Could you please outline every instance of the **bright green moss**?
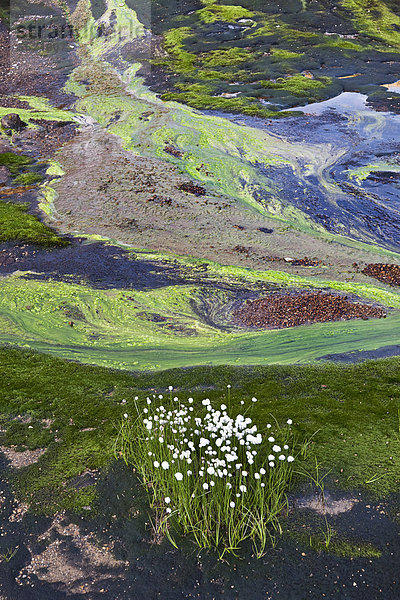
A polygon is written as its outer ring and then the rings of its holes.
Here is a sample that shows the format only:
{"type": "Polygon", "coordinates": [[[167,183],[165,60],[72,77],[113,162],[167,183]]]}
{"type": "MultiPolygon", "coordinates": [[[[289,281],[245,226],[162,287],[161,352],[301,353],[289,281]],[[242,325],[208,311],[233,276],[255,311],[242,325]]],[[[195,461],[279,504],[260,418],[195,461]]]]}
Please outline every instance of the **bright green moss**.
{"type": "Polygon", "coordinates": [[[278,60],[286,60],[294,58],[297,58],[304,55],[304,53],[301,53],[295,52],[280,48],[271,48],[271,53],[274,58],[278,60]]]}
{"type": "Polygon", "coordinates": [[[364,34],[373,39],[384,41],[388,45],[398,49],[400,48],[400,16],[392,11],[382,0],[368,0],[367,6],[365,0],[340,0],[340,5],[351,12],[356,25],[359,31],[364,34]]]}
{"type": "Polygon", "coordinates": [[[293,75],[295,76],[284,78],[278,78],[276,82],[268,81],[261,81],[260,85],[265,88],[272,89],[280,89],[290,93],[296,96],[305,96],[317,90],[321,90],[332,83],[332,80],[328,77],[324,77],[317,79],[308,78],[300,74],[293,75]]]}
{"type": "Polygon", "coordinates": [[[286,534],[304,547],[305,549],[310,548],[316,552],[330,554],[342,558],[369,558],[372,559],[382,557],[382,552],[372,544],[363,540],[353,540],[346,538],[339,537],[336,531],[331,529],[332,538],[328,541],[324,535],[324,530],[327,524],[325,523],[315,532],[316,526],[309,526],[309,531],[299,531],[295,529],[288,530],[286,534]]]}
{"type": "Polygon", "coordinates": [[[254,78],[258,75],[247,71],[239,69],[235,71],[218,70],[198,69],[196,72],[196,77],[201,80],[212,80],[212,79],[230,82],[247,82],[250,78],[254,78]]]}
{"type": "Polygon", "coordinates": [[[382,552],[372,544],[362,541],[354,541],[346,539],[342,539],[338,538],[333,540],[327,549],[328,552],[340,557],[365,558],[379,558],[382,556],[382,552]]]}
{"type": "Polygon", "coordinates": [[[38,219],[34,216],[27,213],[28,204],[16,204],[0,201],[0,241],[16,241],[30,243],[48,247],[55,246],[66,246],[68,242],[60,237],[38,219]]]}
{"type": "Polygon", "coordinates": [[[265,109],[250,99],[218,97],[194,92],[175,93],[171,92],[167,92],[160,97],[166,101],[174,101],[189,105],[197,109],[220,110],[235,113],[239,113],[251,116],[257,116],[263,118],[267,118],[284,115],[265,109]]]}
{"type": "Polygon", "coordinates": [[[174,69],[182,73],[191,72],[197,59],[196,55],[185,50],[184,49],[184,41],[191,37],[191,30],[187,27],[183,27],[169,30],[164,36],[164,47],[174,60],[174,69]]]}
{"type": "Polygon", "coordinates": [[[209,4],[204,8],[197,11],[198,17],[205,23],[212,23],[218,21],[233,22],[244,18],[248,19],[252,17],[253,13],[246,9],[240,6],[209,4]]]}
{"type": "Polygon", "coordinates": [[[31,185],[42,182],[43,180],[43,176],[38,173],[31,172],[27,173],[23,173],[14,178],[13,183],[19,185],[31,185]]]}
{"type": "Polygon", "coordinates": [[[321,42],[320,46],[336,48],[340,49],[353,51],[360,52],[370,49],[371,47],[355,43],[351,41],[343,39],[339,37],[331,37],[322,43],[321,42]]]}
{"type": "MultiPolygon", "coordinates": [[[[203,367],[147,373],[130,373],[80,365],[52,357],[10,348],[0,348],[2,375],[0,379],[0,410],[3,417],[1,424],[6,431],[7,444],[15,444],[22,448],[47,447],[46,453],[34,464],[15,475],[14,485],[19,497],[29,502],[35,512],[54,512],[68,506],[76,510],[90,504],[95,495],[93,486],[81,496],[70,484],[71,479],[87,470],[107,467],[111,460],[117,423],[124,412],[134,414],[134,396],[138,395],[141,403],[148,393],[164,393],[171,384],[180,398],[191,394],[197,403],[204,397],[204,388],[212,403],[221,401],[226,393],[226,384],[231,384],[231,406],[236,407],[242,399],[249,401],[253,395],[259,400],[252,408],[252,418],[263,428],[273,414],[279,422],[292,417],[296,433],[304,440],[318,430],[311,450],[328,469],[332,469],[332,483],[336,480],[339,488],[359,486],[380,497],[399,488],[399,473],[396,465],[400,459],[397,410],[399,400],[400,372],[400,359],[396,358],[353,366],[329,365],[302,368],[279,366],[245,367],[203,367]],[[377,454],[383,479],[370,486],[363,482],[372,474],[371,455],[377,454]],[[25,425],[14,425],[16,415],[30,417],[32,429],[25,425]],[[370,433],[368,439],[363,438],[366,431],[370,433]],[[42,421],[50,418],[50,424],[42,421]]],[[[338,556],[378,556],[380,551],[364,541],[339,539],[334,536],[329,546],[338,556]]],[[[320,547],[324,546],[322,536],[313,536],[320,547]]],[[[309,535],[303,542],[309,544],[309,535]]]]}
{"type": "Polygon", "coordinates": [[[200,58],[204,66],[209,67],[224,66],[229,67],[251,60],[255,55],[249,50],[242,49],[242,48],[233,47],[228,49],[222,49],[209,52],[209,53],[200,55],[200,58]]]}

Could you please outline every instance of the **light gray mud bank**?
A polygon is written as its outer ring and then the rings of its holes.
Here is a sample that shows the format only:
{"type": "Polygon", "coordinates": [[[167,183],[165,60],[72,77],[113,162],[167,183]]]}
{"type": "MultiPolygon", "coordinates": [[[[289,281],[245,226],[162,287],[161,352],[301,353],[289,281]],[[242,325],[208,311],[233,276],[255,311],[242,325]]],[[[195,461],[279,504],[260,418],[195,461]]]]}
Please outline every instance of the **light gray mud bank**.
{"type": "Polygon", "coordinates": [[[221,263],[260,269],[273,266],[294,273],[304,272],[304,267],[291,266],[291,259],[307,256],[316,257],[322,263],[308,268],[309,273],[324,277],[341,276],[357,281],[369,281],[364,275],[356,272],[352,266],[355,261],[361,263],[376,260],[376,254],[363,249],[356,249],[335,241],[328,241],[297,230],[276,219],[268,219],[255,210],[241,202],[206,189],[198,195],[179,189],[190,182],[187,176],[180,173],[176,167],[160,159],[139,157],[123,149],[119,139],[95,125],[86,127],[59,152],[58,159],[65,172],[64,176],[52,184],[56,191],[55,210],[56,225],[65,233],[99,235],[140,248],[145,248],[180,255],[188,255],[221,263]]]}

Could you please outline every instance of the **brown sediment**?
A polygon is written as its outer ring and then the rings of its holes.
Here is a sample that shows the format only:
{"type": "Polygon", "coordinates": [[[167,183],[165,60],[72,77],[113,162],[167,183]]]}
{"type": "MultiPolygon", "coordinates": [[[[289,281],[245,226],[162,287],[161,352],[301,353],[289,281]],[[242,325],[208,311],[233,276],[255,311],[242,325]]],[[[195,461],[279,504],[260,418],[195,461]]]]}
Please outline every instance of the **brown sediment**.
{"type": "Polygon", "coordinates": [[[164,151],[169,154],[173,156],[178,158],[182,158],[184,156],[184,152],[180,150],[169,144],[164,147],[164,151]]]}
{"type": "Polygon", "coordinates": [[[387,283],[391,285],[398,286],[400,285],[400,265],[394,264],[374,263],[376,264],[371,263],[366,266],[362,271],[362,273],[368,276],[375,278],[384,283],[387,283]]]}
{"type": "Polygon", "coordinates": [[[291,261],[290,261],[293,266],[301,266],[305,267],[316,266],[320,266],[323,262],[316,258],[303,257],[305,258],[295,259],[291,261]]]}
{"type": "Polygon", "coordinates": [[[386,314],[382,308],[351,301],[347,297],[336,294],[319,292],[306,292],[294,294],[272,294],[266,297],[253,300],[247,300],[244,305],[234,312],[234,316],[240,324],[252,327],[267,328],[285,328],[318,322],[327,322],[354,319],[384,318],[386,314]]]}
{"type": "MultiPolygon", "coordinates": [[[[328,244],[325,240],[291,228],[283,227],[280,222],[253,210],[239,200],[225,196],[205,187],[207,193],[199,198],[179,187],[190,182],[174,165],[157,158],[140,157],[123,149],[120,141],[97,126],[82,128],[57,154],[57,159],[65,172],[64,176],[52,184],[57,193],[55,208],[57,212],[57,226],[63,233],[98,234],[130,245],[178,255],[187,255],[226,264],[265,270],[276,262],[284,270],[295,273],[303,267],[306,258],[317,257],[325,267],[324,274],[330,280],[347,276],[354,260],[361,264],[371,263],[375,256],[366,249],[355,249],[335,241],[328,244]],[[300,257],[301,264],[295,265],[285,260],[285,256],[300,257]],[[79,195],[75,192],[79,181],[79,195]],[[293,256],[293,247],[297,253],[293,256]]],[[[353,281],[365,281],[364,276],[356,271],[353,281]]]]}
{"type": "Polygon", "coordinates": [[[205,193],[207,193],[205,188],[199,185],[197,185],[192,182],[187,182],[189,183],[182,183],[179,187],[180,190],[193,194],[196,196],[202,196],[207,194],[205,193]]]}
{"type": "Polygon", "coordinates": [[[25,186],[20,186],[11,188],[1,189],[0,192],[0,197],[7,196],[12,196],[16,195],[23,194],[28,191],[33,189],[37,186],[32,185],[29,185],[25,186]]]}

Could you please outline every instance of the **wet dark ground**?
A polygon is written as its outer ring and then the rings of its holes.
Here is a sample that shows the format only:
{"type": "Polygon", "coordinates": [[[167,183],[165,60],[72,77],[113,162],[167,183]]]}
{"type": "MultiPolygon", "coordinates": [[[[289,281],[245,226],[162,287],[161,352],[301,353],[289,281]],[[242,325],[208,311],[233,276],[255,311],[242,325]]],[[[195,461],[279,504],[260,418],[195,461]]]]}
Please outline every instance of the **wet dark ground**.
{"type": "MultiPolygon", "coordinates": [[[[254,296],[254,291],[260,288],[264,291],[280,289],[275,285],[262,283],[245,285],[234,281],[220,282],[207,272],[207,263],[199,266],[188,267],[169,261],[144,259],[134,253],[125,250],[119,247],[100,242],[89,243],[83,238],[71,239],[71,245],[63,248],[43,249],[33,245],[6,243],[0,244],[0,276],[10,274],[16,271],[32,271],[26,274],[27,278],[87,284],[97,289],[125,289],[148,290],[174,285],[186,285],[190,284],[207,285],[209,290],[214,289],[242,292],[241,297],[254,296]]],[[[199,314],[204,310],[198,306],[199,314]]]]}
{"type": "Polygon", "coordinates": [[[114,288],[155,289],[163,286],[188,283],[182,274],[170,264],[163,264],[157,261],[137,260],[120,248],[99,243],[86,244],[75,240],[67,248],[45,250],[32,246],[25,245],[17,246],[10,244],[0,244],[0,274],[10,274],[17,270],[22,271],[33,271],[37,273],[36,278],[47,279],[58,281],[68,281],[85,282],[95,288],[105,289],[114,288]]]}
{"type": "MultiPolygon", "coordinates": [[[[305,144],[306,148],[314,147],[317,153],[319,144],[330,144],[337,157],[323,166],[320,177],[310,174],[304,177],[295,174],[291,168],[257,165],[259,170],[267,179],[271,190],[256,190],[254,200],[267,207],[274,199],[276,183],[279,182],[279,200],[285,206],[293,205],[310,219],[323,227],[326,231],[377,244],[397,252],[399,247],[400,231],[400,217],[398,211],[398,201],[400,193],[399,177],[390,170],[373,173],[360,182],[348,176],[350,171],[363,168],[378,161],[387,161],[393,164],[398,164],[400,153],[398,130],[400,122],[394,111],[383,114],[385,108],[379,104],[381,112],[375,112],[376,106],[371,107],[367,105],[365,111],[345,112],[331,109],[319,114],[307,114],[307,107],[303,107],[306,114],[298,117],[273,120],[208,111],[212,115],[223,116],[234,122],[265,130],[279,139],[305,144]]],[[[299,164],[303,165],[300,157],[299,164]]]]}
{"type": "MultiPolygon", "coordinates": [[[[1,522],[2,531],[0,552],[19,546],[16,555],[8,562],[0,561],[0,592],[9,600],[63,600],[67,597],[74,600],[97,600],[101,598],[131,600],[153,599],[174,600],[193,598],[208,600],[276,599],[297,600],[332,598],[343,600],[398,600],[399,576],[400,527],[388,516],[399,511],[399,499],[379,504],[369,503],[361,497],[351,511],[328,519],[340,535],[369,542],[382,552],[381,558],[339,558],[325,553],[317,553],[310,548],[286,537],[280,538],[276,548],[268,550],[264,558],[257,560],[251,555],[251,549],[244,549],[242,560],[219,561],[213,552],[200,552],[187,540],[181,540],[179,551],[173,548],[167,540],[152,545],[146,498],[124,463],[114,463],[109,472],[101,477],[98,486],[99,493],[98,512],[95,516],[58,515],[58,519],[67,524],[75,522],[79,526],[82,537],[93,533],[100,546],[113,544],[115,557],[123,562],[109,569],[87,565],[87,577],[74,582],[74,587],[81,586],[86,592],[67,593],[65,583],[40,581],[46,574],[46,567],[33,573],[28,569],[32,554],[41,554],[45,549],[47,544],[36,539],[51,527],[51,519],[25,514],[22,520],[9,522],[13,507],[13,499],[7,479],[6,463],[2,461],[1,468],[0,494],[3,499],[1,522]]],[[[82,559],[79,548],[79,543],[53,531],[49,541],[58,540],[65,566],[79,565],[82,559]]],[[[308,509],[290,512],[289,522],[299,527],[315,519],[308,509]]]]}
{"type": "MultiPolygon", "coordinates": [[[[92,533],[103,543],[113,541],[115,555],[129,564],[107,569],[87,565],[87,573],[79,583],[88,592],[69,592],[64,581],[52,583],[43,580],[46,571],[27,574],[32,554],[43,552],[48,542],[37,540],[51,525],[52,519],[27,513],[20,521],[9,521],[14,505],[14,498],[8,481],[9,472],[5,459],[0,459],[1,534],[0,539],[0,553],[18,547],[15,557],[0,562],[0,596],[10,600],[99,600],[135,600],[150,599],[177,600],[191,598],[203,600],[266,600],[270,599],[297,600],[332,598],[343,600],[399,600],[399,527],[386,515],[366,508],[366,502],[361,502],[348,513],[334,519],[335,528],[347,535],[352,531],[377,546],[384,553],[380,559],[341,559],[325,554],[319,554],[284,537],[260,562],[251,556],[251,550],[244,551],[242,560],[220,563],[214,554],[204,552],[199,556],[195,547],[187,541],[182,542],[181,550],[175,550],[166,540],[160,545],[151,545],[147,513],[147,500],[127,469],[121,464],[114,465],[108,474],[104,474],[98,483],[99,499],[96,516],[63,515],[65,522],[77,522],[83,534],[92,533]],[[140,510],[140,516],[134,517],[136,510],[140,510]]],[[[99,243],[90,244],[74,241],[67,249],[41,250],[31,246],[6,244],[0,245],[0,274],[29,270],[40,273],[39,277],[62,281],[84,280],[94,287],[106,289],[116,287],[142,289],[188,283],[188,274],[169,264],[131,259],[124,250],[99,243]]],[[[7,87],[2,87],[1,92],[45,95],[57,104],[67,104],[72,100],[60,91],[66,75],[61,72],[53,72],[42,63],[36,69],[44,73],[39,77],[33,72],[22,71],[6,79],[7,87]]],[[[82,565],[81,548],[64,535],[53,533],[53,539],[58,537],[66,565],[82,565]]],[[[400,346],[392,346],[375,351],[382,356],[400,354],[400,346]]],[[[332,130],[328,124],[324,130],[323,125],[316,129],[315,138],[325,136],[332,130]]],[[[293,139],[299,134],[298,119],[293,119],[293,139]]],[[[192,281],[202,280],[200,271],[197,276],[192,275],[192,281]]],[[[370,353],[359,352],[358,360],[370,353]]],[[[336,355],[345,361],[348,355],[336,355]]]]}
{"type": "Polygon", "coordinates": [[[328,354],[321,357],[317,360],[321,360],[348,363],[354,363],[381,358],[387,358],[400,355],[400,345],[391,345],[389,346],[384,346],[375,350],[350,352],[344,353],[328,354]]]}

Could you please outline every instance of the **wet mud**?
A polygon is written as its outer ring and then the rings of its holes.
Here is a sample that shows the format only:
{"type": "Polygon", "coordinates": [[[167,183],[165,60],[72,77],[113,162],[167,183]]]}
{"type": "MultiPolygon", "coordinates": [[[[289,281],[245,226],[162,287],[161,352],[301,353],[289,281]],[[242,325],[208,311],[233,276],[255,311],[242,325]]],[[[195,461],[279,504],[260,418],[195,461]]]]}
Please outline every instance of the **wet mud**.
{"type": "Polygon", "coordinates": [[[36,278],[90,284],[93,288],[106,289],[111,288],[154,289],[165,286],[182,284],[187,282],[184,272],[180,274],[178,269],[169,264],[163,264],[158,261],[135,260],[135,256],[119,248],[99,243],[85,243],[83,238],[81,243],[73,239],[69,247],[61,249],[44,250],[34,246],[24,245],[17,246],[9,244],[0,245],[0,274],[10,274],[17,270],[34,272],[36,278]]]}
{"type": "Polygon", "coordinates": [[[356,351],[343,353],[329,354],[320,357],[318,360],[322,360],[347,363],[354,363],[383,358],[387,358],[400,355],[400,345],[392,345],[390,346],[385,346],[379,347],[375,350],[363,351],[356,351]]]}
{"type": "Polygon", "coordinates": [[[154,543],[145,494],[126,467],[118,462],[101,475],[98,484],[99,497],[93,515],[84,512],[80,515],[60,514],[52,518],[38,517],[25,509],[19,511],[8,483],[7,463],[3,460],[1,485],[2,511],[1,527],[2,535],[1,552],[7,552],[7,548],[17,549],[11,560],[0,562],[0,592],[9,600],[55,599],[96,600],[103,598],[116,599],[158,597],[174,600],[186,598],[239,600],[247,596],[251,581],[251,596],[256,600],[272,599],[276,597],[317,599],[324,597],[354,600],[373,599],[397,600],[398,572],[398,527],[390,517],[399,505],[395,497],[385,503],[375,503],[357,495],[355,502],[349,504],[347,495],[336,495],[326,503],[335,508],[327,516],[337,532],[337,537],[352,541],[353,546],[377,548],[378,557],[337,557],[333,552],[322,552],[307,545],[303,533],[316,539],[323,520],[315,515],[312,505],[306,505],[300,495],[283,526],[300,533],[297,540],[284,533],[277,548],[269,548],[263,559],[255,560],[249,547],[244,548],[241,560],[218,561],[212,552],[195,552],[189,540],[180,539],[178,551],[165,538],[154,543]],[[345,505],[347,510],[337,510],[345,505]]]}

